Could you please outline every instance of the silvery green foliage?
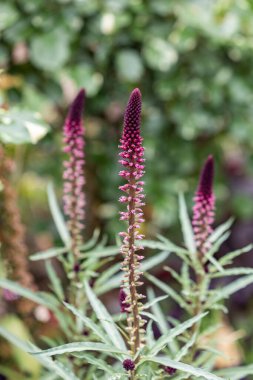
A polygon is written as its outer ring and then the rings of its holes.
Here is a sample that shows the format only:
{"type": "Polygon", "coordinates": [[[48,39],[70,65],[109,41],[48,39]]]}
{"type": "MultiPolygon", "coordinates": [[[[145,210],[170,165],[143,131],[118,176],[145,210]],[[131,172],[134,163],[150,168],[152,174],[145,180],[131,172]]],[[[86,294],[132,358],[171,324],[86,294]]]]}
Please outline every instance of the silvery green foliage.
{"type": "MultiPolygon", "coordinates": [[[[139,359],[136,366],[135,379],[161,379],[172,378],[176,380],[184,379],[217,380],[227,379],[238,380],[253,372],[252,366],[218,371],[214,371],[215,357],[220,354],[211,343],[202,347],[200,342],[217,327],[213,323],[211,317],[213,313],[227,311],[223,301],[231,295],[253,282],[253,268],[230,268],[234,258],[249,251],[253,245],[228,253],[218,260],[215,255],[223,241],[227,238],[232,221],[227,222],[217,228],[211,236],[212,246],[205,259],[209,267],[200,288],[196,286],[192,273],[200,274],[201,269],[196,256],[194,238],[184,199],[181,194],[180,199],[180,213],[185,247],[179,247],[166,238],[159,236],[157,241],[144,241],[145,246],[159,251],[152,257],[143,261],[143,268],[146,277],[154,286],[165,294],[157,298],[152,287],[147,288],[147,301],[143,308],[142,317],[146,319],[146,343],[137,354],[139,359]],[[147,272],[175,253],[182,263],[179,273],[167,266],[165,268],[179,284],[180,292],[147,272]],[[176,320],[164,314],[162,304],[175,301],[182,310],[182,320],[176,320]],[[224,287],[209,288],[214,279],[236,275],[237,278],[224,287]],[[154,337],[153,325],[158,327],[161,334],[159,338],[154,337]],[[175,369],[175,374],[170,375],[163,369],[167,367],[175,369]]],[[[61,338],[56,341],[45,338],[42,350],[28,342],[22,341],[3,328],[0,329],[0,335],[39,360],[45,370],[41,376],[41,380],[47,379],[48,374],[55,375],[55,379],[76,380],[131,379],[131,372],[126,372],[122,366],[124,360],[130,358],[125,337],[125,313],[112,315],[98,297],[111,290],[119,288],[122,277],[119,264],[112,264],[98,276],[98,271],[119,253],[119,246],[106,247],[105,239],[100,240],[97,230],[89,242],[81,247],[81,280],[76,289],[80,294],[80,304],[72,304],[71,300],[66,300],[65,290],[52,264],[52,258],[57,258],[62,264],[70,280],[73,275],[71,258],[69,254],[70,244],[67,228],[56,199],[52,185],[49,189],[49,202],[55,223],[62,240],[62,246],[32,255],[31,260],[44,260],[51,285],[52,292],[33,292],[9,280],[1,279],[0,286],[14,292],[48,308],[56,317],[63,333],[61,338]],[[87,337],[81,333],[85,330],[87,337]]]]}

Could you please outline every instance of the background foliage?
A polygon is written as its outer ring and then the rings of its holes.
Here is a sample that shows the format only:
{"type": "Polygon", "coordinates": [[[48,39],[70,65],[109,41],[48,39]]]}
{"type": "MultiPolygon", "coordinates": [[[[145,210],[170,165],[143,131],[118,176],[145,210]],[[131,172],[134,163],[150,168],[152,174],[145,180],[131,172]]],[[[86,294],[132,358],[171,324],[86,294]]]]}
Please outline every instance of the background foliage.
{"type": "MultiPolygon", "coordinates": [[[[118,208],[115,202],[119,195],[117,169],[117,145],[122,123],[122,113],[129,93],[134,86],[141,87],[144,102],[143,119],[143,135],[145,139],[147,166],[146,184],[147,202],[146,210],[147,230],[150,235],[168,229],[177,235],[176,193],[183,190],[188,193],[189,203],[196,185],[196,180],[201,164],[209,153],[214,153],[217,168],[216,187],[218,218],[222,219],[233,213],[237,218],[233,240],[229,240],[230,247],[237,247],[251,242],[253,209],[252,150],[252,121],[253,117],[252,72],[253,2],[249,0],[155,0],[52,0],[48,2],[41,0],[0,0],[0,66],[5,70],[0,79],[1,101],[4,107],[17,107],[23,111],[28,110],[41,113],[45,121],[51,125],[51,132],[35,147],[22,145],[9,150],[16,159],[17,169],[13,180],[19,184],[20,198],[24,219],[29,228],[29,242],[31,249],[49,247],[52,236],[45,233],[50,220],[46,199],[46,184],[50,176],[61,189],[61,129],[67,106],[79,87],[83,86],[88,90],[85,124],[87,131],[87,190],[89,199],[88,226],[100,225],[113,235],[118,229],[118,208]]],[[[235,305],[246,307],[245,302],[251,295],[249,290],[235,305]]],[[[250,329],[243,313],[237,319],[246,329],[250,329]]],[[[247,352],[248,360],[252,360],[253,353],[247,352]]],[[[253,265],[253,259],[248,258],[249,265],[253,265]]]]}

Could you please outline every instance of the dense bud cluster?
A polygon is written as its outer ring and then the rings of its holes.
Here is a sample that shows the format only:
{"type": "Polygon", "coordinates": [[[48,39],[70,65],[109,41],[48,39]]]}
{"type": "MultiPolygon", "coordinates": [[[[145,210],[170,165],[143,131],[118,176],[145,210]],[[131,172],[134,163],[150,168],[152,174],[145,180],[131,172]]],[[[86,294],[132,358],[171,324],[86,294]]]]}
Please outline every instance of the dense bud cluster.
{"type": "MultiPolygon", "coordinates": [[[[119,175],[125,179],[127,183],[119,187],[125,194],[120,197],[119,201],[127,205],[126,210],[120,213],[120,219],[126,221],[128,225],[127,231],[119,233],[123,238],[123,243],[121,249],[124,259],[122,268],[125,273],[122,286],[125,294],[124,305],[127,305],[129,338],[129,343],[132,353],[136,353],[141,343],[144,322],[140,316],[141,302],[143,296],[137,292],[137,287],[141,285],[140,277],[141,273],[139,269],[140,260],[144,257],[136,252],[143,248],[136,245],[136,241],[140,240],[144,237],[139,231],[141,223],[144,222],[142,209],[144,196],[143,191],[144,182],[140,180],[144,173],[144,149],[142,145],[143,138],[140,135],[141,111],[141,94],[139,89],[135,89],[131,94],[125,111],[123,135],[120,141],[120,164],[124,166],[124,170],[120,171],[119,175]],[[128,289],[128,294],[125,293],[125,289],[128,289]]],[[[124,311],[126,311],[126,307],[123,307],[124,311]]]]}
{"type": "Polygon", "coordinates": [[[215,197],[213,193],[213,189],[214,165],[213,157],[209,156],[205,163],[203,168],[201,174],[197,191],[194,198],[193,217],[193,226],[195,237],[196,245],[199,253],[202,257],[210,248],[210,243],[208,240],[208,238],[212,232],[212,225],[214,221],[214,217],[215,197]]]}
{"type": "Polygon", "coordinates": [[[68,225],[72,241],[72,247],[75,255],[78,256],[78,252],[77,247],[82,241],[81,233],[83,228],[85,200],[84,187],[85,182],[84,173],[84,130],[82,126],[82,113],[84,102],[85,94],[84,90],[80,90],[77,96],[73,102],[65,122],[64,129],[64,152],[68,154],[68,160],[64,161],[64,171],[63,175],[64,183],[64,194],[63,198],[64,208],[64,212],[68,219],[68,225]]]}

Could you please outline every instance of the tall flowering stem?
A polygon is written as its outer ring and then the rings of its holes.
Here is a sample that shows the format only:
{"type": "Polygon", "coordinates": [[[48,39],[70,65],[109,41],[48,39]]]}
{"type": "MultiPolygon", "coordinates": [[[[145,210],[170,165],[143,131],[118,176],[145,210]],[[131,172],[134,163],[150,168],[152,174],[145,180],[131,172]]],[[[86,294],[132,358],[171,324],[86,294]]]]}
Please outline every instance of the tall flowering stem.
{"type": "Polygon", "coordinates": [[[193,215],[193,226],[196,244],[200,258],[201,260],[211,247],[209,240],[208,239],[213,230],[212,225],[214,221],[215,197],[213,191],[214,165],[213,157],[209,156],[206,161],[204,165],[201,173],[198,187],[194,198],[193,215]]]}
{"type": "Polygon", "coordinates": [[[79,250],[78,246],[82,243],[82,232],[84,227],[83,223],[85,214],[84,208],[85,204],[84,183],[85,185],[84,168],[85,161],[84,158],[84,129],[82,125],[82,114],[85,97],[85,91],[81,89],[74,100],[69,110],[64,127],[64,152],[68,154],[68,159],[63,163],[64,167],[63,180],[64,178],[63,196],[64,212],[68,219],[68,228],[70,233],[72,244],[72,250],[76,261],[75,268],[77,268],[77,260],[79,256],[79,250]]]}
{"type": "Polygon", "coordinates": [[[121,232],[120,234],[123,238],[121,250],[124,257],[122,268],[125,273],[122,287],[124,290],[124,308],[128,315],[129,346],[133,357],[137,352],[143,341],[143,326],[145,322],[142,319],[140,313],[142,305],[140,301],[144,296],[139,293],[137,289],[143,283],[139,281],[141,275],[140,268],[140,260],[144,257],[137,253],[142,247],[136,245],[136,241],[142,239],[143,235],[139,233],[140,225],[144,220],[142,208],[144,199],[143,188],[144,182],[140,180],[144,174],[144,149],[142,144],[143,140],[140,134],[141,114],[141,93],[139,89],[134,89],[131,94],[125,112],[123,134],[121,139],[119,148],[121,149],[119,163],[125,168],[118,174],[125,179],[127,183],[119,187],[125,194],[119,198],[120,202],[126,204],[127,211],[121,212],[121,220],[126,221],[128,225],[127,232],[121,232]]]}

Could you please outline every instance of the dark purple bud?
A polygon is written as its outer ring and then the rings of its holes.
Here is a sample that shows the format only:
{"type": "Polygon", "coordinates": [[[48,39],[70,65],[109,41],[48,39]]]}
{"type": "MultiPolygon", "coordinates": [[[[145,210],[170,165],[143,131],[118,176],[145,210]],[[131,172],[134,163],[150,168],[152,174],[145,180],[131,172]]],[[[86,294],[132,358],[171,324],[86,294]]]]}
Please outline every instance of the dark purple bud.
{"type": "Polygon", "coordinates": [[[165,368],[164,366],[164,370],[167,374],[171,375],[174,375],[176,373],[176,369],[172,367],[168,366],[166,366],[165,368]]]}
{"type": "Polygon", "coordinates": [[[214,161],[212,156],[210,155],[207,159],[202,169],[199,182],[197,193],[203,194],[202,195],[206,198],[208,198],[212,196],[213,181],[214,175],[214,161]]]}
{"type": "Polygon", "coordinates": [[[75,263],[73,269],[74,272],[77,273],[80,271],[80,264],[79,263],[75,263]]]}
{"type": "Polygon", "coordinates": [[[129,313],[128,308],[130,307],[129,303],[126,302],[127,295],[124,290],[125,289],[120,289],[119,296],[120,305],[121,309],[121,312],[124,312],[129,313]]]}
{"type": "Polygon", "coordinates": [[[89,331],[87,329],[83,329],[82,334],[84,336],[89,336],[89,331]]]}
{"type": "Polygon", "coordinates": [[[7,377],[5,375],[1,374],[0,375],[0,380],[7,380],[7,377]]]}
{"type": "Polygon", "coordinates": [[[123,362],[123,368],[127,371],[133,371],[135,369],[135,365],[133,361],[130,359],[125,359],[123,362]]]}

